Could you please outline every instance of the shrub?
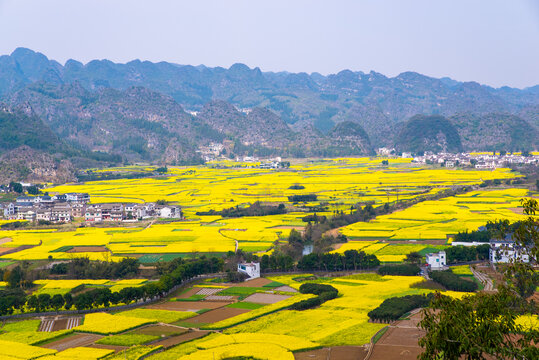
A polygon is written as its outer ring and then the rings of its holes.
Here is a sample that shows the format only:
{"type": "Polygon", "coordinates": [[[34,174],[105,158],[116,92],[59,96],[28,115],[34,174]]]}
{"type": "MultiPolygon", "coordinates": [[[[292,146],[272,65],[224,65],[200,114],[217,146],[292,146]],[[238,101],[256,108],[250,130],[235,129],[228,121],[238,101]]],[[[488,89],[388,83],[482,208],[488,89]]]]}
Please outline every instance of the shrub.
{"type": "Polygon", "coordinates": [[[385,322],[395,321],[408,312],[414,309],[427,306],[430,302],[433,296],[432,293],[428,295],[410,295],[402,297],[393,297],[384,300],[381,305],[368,313],[369,318],[373,320],[379,320],[385,322]]]}
{"type": "Polygon", "coordinates": [[[476,283],[465,279],[455,274],[450,270],[445,271],[436,271],[429,273],[429,276],[436,282],[442,285],[449,290],[457,291],[470,292],[476,291],[478,287],[476,283]]]}
{"type": "Polygon", "coordinates": [[[307,294],[311,294],[318,295],[317,297],[304,300],[294,304],[289,308],[292,310],[304,310],[312,308],[320,305],[325,302],[335,298],[338,296],[338,290],[331,285],[312,283],[306,283],[301,285],[299,289],[300,293],[307,294]]]}
{"type": "Polygon", "coordinates": [[[378,270],[379,275],[390,275],[411,276],[415,276],[421,272],[420,267],[414,264],[401,264],[397,265],[391,265],[381,266],[378,270]]]}

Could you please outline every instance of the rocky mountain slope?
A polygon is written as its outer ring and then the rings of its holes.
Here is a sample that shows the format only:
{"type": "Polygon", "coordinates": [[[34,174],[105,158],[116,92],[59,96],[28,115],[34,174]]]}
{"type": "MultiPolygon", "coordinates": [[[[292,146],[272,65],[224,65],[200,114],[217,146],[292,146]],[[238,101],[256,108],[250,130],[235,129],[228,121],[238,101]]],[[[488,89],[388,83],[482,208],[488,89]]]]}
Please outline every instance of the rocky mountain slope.
{"type": "Polygon", "coordinates": [[[406,72],[391,78],[375,72],[366,73],[347,70],[326,76],[320,74],[263,72],[257,68],[252,69],[242,64],[235,64],[229,68],[181,65],[164,62],[155,63],[136,60],[121,65],[107,60],[95,60],[85,64],[70,59],[63,65],[29,49],[18,48],[10,55],[0,56],[0,97],[13,93],[36,81],[43,81],[53,84],[68,84],[78,81],[83,88],[93,92],[105,88],[125,90],[131,87],[144,87],[160,93],[169,95],[186,109],[201,111],[207,103],[216,100],[224,100],[240,108],[268,108],[289,124],[298,122],[311,124],[326,133],[336,124],[343,121],[357,122],[365,128],[374,146],[389,145],[387,136],[383,136],[386,129],[417,114],[438,114],[446,116],[462,113],[486,114],[491,113],[518,113],[539,104],[539,86],[521,90],[505,87],[496,89],[473,82],[459,82],[446,78],[438,79],[411,72],[406,72]]]}
{"type": "MultiPolygon", "coordinates": [[[[532,150],[538,146],[533,139],[539,127],[536,110],[539,105],[539,86],[521,90],[505,87],[497,89],[471,82],[462,83],[446,78],[438,79],[411,72],[405,72],[393,78],[374,72],[366,73],[347,70],[325,76],[320,74],[264,72],[239,64],[226,68],[132,61],[126,64],[117,64],[107,60],[94,60],[84,65],[71,59],[63,65],[31,50],[19,48],[10,55],[0,57],[0,100],[7,107],[38,118],[43,122],[35,127],[44,138],[67,147],[59,152],[74,151],[78,164],[84,159],[126,161],[147,161],[172,164],[195,163],[201,160],[196,152],[199,146],[228,139],[235,143],[234,153],[245,154],[295,156],[334,156],[371,154],[378,146],[394,146],[403,151],[421,151],[426,149],[467,150],[487,150],[498,147],[532,150]],[[441,117],[413,117],[417,114],[436,114],[441,117]]],[[[33,142],[34,136],[23,128],[10,146],[0,150],[7,151],[11,148],[33,142]]]]}

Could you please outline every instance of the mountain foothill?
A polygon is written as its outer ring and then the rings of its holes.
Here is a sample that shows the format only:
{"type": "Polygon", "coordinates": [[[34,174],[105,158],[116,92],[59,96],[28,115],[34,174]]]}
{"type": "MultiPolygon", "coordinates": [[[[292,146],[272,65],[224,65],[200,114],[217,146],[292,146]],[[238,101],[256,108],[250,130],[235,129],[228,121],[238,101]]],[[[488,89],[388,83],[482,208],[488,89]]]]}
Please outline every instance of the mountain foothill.
{"type": "Polygon", "coordinates": [[[22,164],[27,157],[14,155],[35,152],[47,157],[47,162],[62,170],[58,179],[68,178],[67,169],[120,163],[147,162],[162,164],[192,164],[202,162],[196,149],[214,142],[221,143],[226,140],[233,145],[228,156],[242,155],[296,157],[325,157],[371,155],[377,147],[394,147],[400,152],[495,150],[515,151],[536,150],[539,146],[539,86],[523,89],[490,87],[473,82],[460,82],[447,78],[434,78],[408,71],[392,78],[372,71],[367,73],[344,70],[336,74],[269,72],[235,63],[230,68],[182,65],[165,62],[133,61],[123,64],[105,60],[93,60],[86,64],[70,59],[63,65],[29,49],[18,48],[12,54],[0,56],[0,167],[12,169],[25,165],[14,165],[9,159],[16,158],[22,164]]]}

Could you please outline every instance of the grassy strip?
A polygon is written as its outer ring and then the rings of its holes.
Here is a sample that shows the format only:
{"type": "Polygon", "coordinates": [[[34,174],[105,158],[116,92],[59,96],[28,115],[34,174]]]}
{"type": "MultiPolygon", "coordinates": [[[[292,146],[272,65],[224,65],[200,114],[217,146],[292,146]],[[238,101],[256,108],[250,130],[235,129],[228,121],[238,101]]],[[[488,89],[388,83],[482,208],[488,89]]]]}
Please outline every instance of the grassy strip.
{"type": "Polygon", "coordinates": [[[387,331],[389,328],[389,326],[386,326],[380,330],[373,336],[372,341],[373,344],[376,344],[387,331]]]}

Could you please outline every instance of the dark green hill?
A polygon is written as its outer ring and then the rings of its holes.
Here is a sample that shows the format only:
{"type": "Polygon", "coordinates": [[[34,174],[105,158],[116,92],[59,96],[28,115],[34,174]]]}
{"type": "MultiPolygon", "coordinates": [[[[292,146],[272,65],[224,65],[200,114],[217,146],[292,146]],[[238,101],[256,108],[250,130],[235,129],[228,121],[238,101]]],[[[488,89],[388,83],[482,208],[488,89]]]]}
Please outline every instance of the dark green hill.
{"type": "Polygon", "coordinates": [[[539,148],[539,131],[523,119],[515,115],[495,113],[480,115],[467,113],[456,115],[449,118],[455,126],[461,137],[463,146],[467,150],[476,150],[497,151],[502,150],[509,151],[534,150],[539,148]]]}
{"type": "Polygon", "coordinates": [[[20,111],[11,112],[5,111],[0,111],[0,152],[8,151],[23,145],[26,145],[36,150],[48,152],[58,152],[65,151],[66,147],[56,134],[36,116],[29,116],[20,111]]]}
{"type": "Polygon", "coordinates": [[[425,115],[416,115],[404,123],[404,124],[397,136],[395,142],[395,146],[398,151],[409,151],[415,153],[419,153],[427,151],[438,152],[444,151],[449,152],[459,152],[463,149],[458,131],[449,120],[442,116],[436,115],[427,116],[425,115]]]}

